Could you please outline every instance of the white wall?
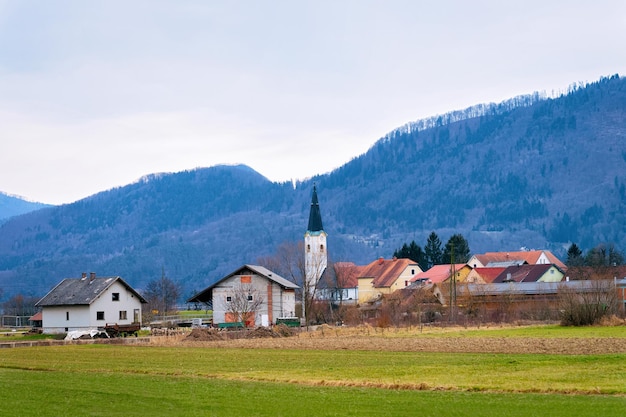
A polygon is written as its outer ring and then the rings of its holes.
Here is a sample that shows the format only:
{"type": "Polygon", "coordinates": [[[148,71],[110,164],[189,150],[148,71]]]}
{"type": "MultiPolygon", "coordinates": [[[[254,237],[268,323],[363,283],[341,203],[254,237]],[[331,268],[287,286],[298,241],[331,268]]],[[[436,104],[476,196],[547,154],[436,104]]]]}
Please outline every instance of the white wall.
{"type": "Polygon", "coordinates": [[[119,282],[115,282],[91,304],[89,322],[91,327],[102,327],[106,324],[131,324],[134,320],[134,310],[139,308],[139,322],[141,319],[141,303],[139,299],[123,285],[119,282]],[[97,311],[104,311],[104,320],[97,320],[97,311]],[[120,311],[126,311],[128,317],[124,320],[120,319],[120,311]],[[113,301],[113,293],[119,293],[119,301],[113,301]]]}
{"type": "Polygon", "coordinates": [[[43,333],[64,333],[68,331],[84,329],[89,328],[89,307],[85,305],[86,306],[50,306],[42,308],[42,313],[43,333]],[[69,321],[67,319],[69,313],[69,321]]]}

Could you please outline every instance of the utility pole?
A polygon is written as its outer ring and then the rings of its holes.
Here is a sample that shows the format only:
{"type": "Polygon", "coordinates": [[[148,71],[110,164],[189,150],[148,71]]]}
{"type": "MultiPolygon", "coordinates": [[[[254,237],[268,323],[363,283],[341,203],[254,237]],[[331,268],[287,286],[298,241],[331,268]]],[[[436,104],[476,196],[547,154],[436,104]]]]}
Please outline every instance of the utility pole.
{"type": "Polygon", "coordinates": [[[450,265],[450,321],[456,323],[456,306],[457,302],[456,297],[457,299],[456,288],[456,275],[454,253],[454,243],[450,242],[451,257],[450,260],[451,264],[450,265]]]}

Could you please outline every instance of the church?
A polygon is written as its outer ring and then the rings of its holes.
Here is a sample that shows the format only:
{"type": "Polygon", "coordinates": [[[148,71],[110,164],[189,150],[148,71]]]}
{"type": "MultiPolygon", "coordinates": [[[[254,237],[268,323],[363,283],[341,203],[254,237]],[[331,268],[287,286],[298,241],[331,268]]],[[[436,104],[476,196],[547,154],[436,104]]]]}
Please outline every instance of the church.
{"type": "Polygon", "coordinates": [[[322,276],[328,265],[327,246],[327,233],[323,230],[323,226],[317,192],[315,183],[313,187],[312,199],[307,230],[304,236],[305,250],[305,286],[304,290],[311,292],[315,289],[317,284],[322,276]]]}

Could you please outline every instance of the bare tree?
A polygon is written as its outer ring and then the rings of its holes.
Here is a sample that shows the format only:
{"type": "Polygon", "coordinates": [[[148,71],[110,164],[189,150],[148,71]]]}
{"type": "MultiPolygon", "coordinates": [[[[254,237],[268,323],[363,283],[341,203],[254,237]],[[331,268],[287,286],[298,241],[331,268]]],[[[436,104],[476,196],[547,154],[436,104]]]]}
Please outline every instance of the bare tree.
{"type": "Polygon", "coordinates": [[[436,293],[436,287],[432,284],[424,284],[401,290],[396,292],[406,294],[403,303],[402,308],[409,321],[410,326],[413,322],[413,317],[417,318],[418,325],[421,333],[424,321],[429,322],[433,321],[439,313],[442,307],[439,299],[436,293]]]}
{"type": "Polygon", "coordinates": [[[148,301],[150,310],[159,312],[157,314],[165,315],[175,307],[180,295],[180,285],[171,280],[170,278],[166,277],[163,270],[161,278],[148,282],[144,295],[148,301]]]}
{"type": "Polygon", "coordinates": [[[230,319],[235,322],[242,322],[247,327],[254,324],[256,315],[265,301],[261,292],[251,284],[239,284],[232,289],[232,292],[229,292],[226,313],[230,315],[230,319]]]}
{"type": "Polygon", "coordinates": [[[578,287],[568,287],[565,282],[560,286],[558,292],[559,302],[559,306],[561,313],[561,325],[567,325],[580,326],[596,324],[601,319],[616,312],[619,303],[614,281],[610,280],[590,280],[586,281],[578,281],[582,284],[578,287]]]}
{"type": "Polygon", "coordinates": [[[37,307],[34,305],[38,302],[38,298],[30,296],[25,296],[21,294],[18,294],[13,297],[2,304],[3,310],[5,315],[26,316],[30,316],[34,315],[37,311],[37,307]]]}

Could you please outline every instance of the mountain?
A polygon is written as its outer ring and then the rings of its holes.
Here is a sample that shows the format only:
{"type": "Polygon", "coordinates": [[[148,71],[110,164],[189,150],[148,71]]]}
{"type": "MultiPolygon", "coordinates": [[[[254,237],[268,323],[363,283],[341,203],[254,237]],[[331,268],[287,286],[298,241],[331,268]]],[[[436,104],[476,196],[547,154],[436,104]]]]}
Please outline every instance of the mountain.
{"type": "Polygon", "coordinates": [[[183,284],[185,298],[243,264],[271,254],[281,242],[302,240],[306,227],[313,183],[317,184],[318,195],[331,259],[364,264],[379,256],[389,257],[402,243],[414,240],[423,247],[430,232],[435,230],[444,243],[454,232],[464,234],[473,253],[524,248],[549,249],[562,257],[571,241],[584,249],[609,241],[624,251],[626,238],[626,79],[615,76],[573,88],[560,98],[546,99],[537,94],[515,98],[503,103],[478,106],[402,126],[379,140],[372,148],[334,171],[297,183],[273,183],[247,166],[218,166],[170,174],[154,174],[129,185],[105,191],[72,204],[46,208],[13,218],[0,227],[0,286],[6,294],[44,295],[59,279],[93,271],[101,275],[120,275],[140,291],[148,281],[161,276],[161,271],[183,284]]]}
{"type": "Polygon", "coordinates": [[[33,211],[49,206],[49,205],[41,203],[27,201],[19,197],[0,192],[0,224],[6,222],[9,218],[33,211]]]}

